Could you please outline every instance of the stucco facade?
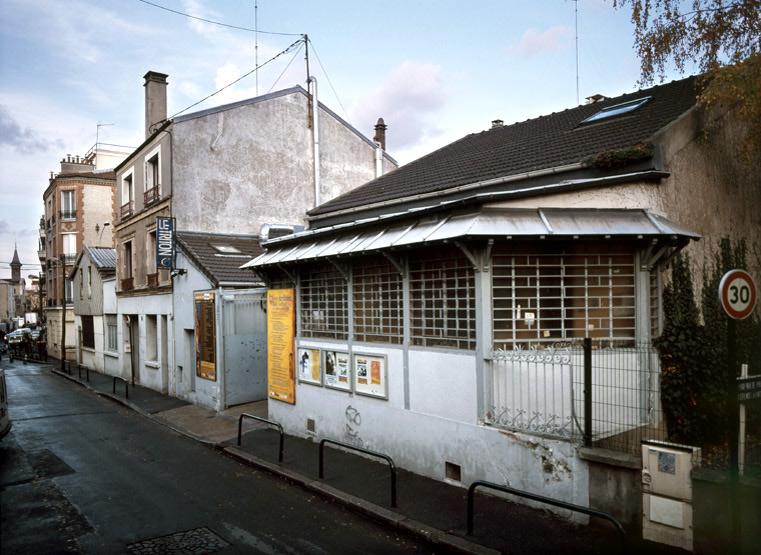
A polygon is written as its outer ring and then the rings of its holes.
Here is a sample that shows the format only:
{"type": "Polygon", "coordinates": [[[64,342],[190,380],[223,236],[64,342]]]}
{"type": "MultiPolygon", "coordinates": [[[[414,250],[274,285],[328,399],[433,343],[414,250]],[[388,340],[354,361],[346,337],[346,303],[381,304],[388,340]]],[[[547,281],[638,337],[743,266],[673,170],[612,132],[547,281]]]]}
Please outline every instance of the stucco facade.
{"type": "MultiPolygon", "coordinates": [[[[314,206],[314,148],[309,95],[300,87],[165,120],[166,75],[149,72],[146,77],[146,141],[116,168],[116,201],[120,208],[116,227],[118,315],[121,328],[122,371],[144,385],[182,396],[215,408],[221,408],[219,383],[206,393],[195,376],[189,377],[187,333],[194,328],[194,321],[176,316],[193,309],[191,294],[187,294],[185,284],[191,277],[176,276],[177,283],[183,283],[182,293],[173,297],[173,283],[169,270],[155,269],[156,216],[175,218],[175,230],[258,235],[262,225],[276,223],[297,224],[305,220],[305,211],[314,206]],[[190,390],[191,378],[200,390],[190,390]]],[[[355,187],[375,176],[377,146],[321,104],[319,111],[319,167],[321,178],[320,195],[323,201],[355,187]]],[[[383,167],[395,167],[395,162],[383,152],[383,167]]],[[[204,286],[193,282],[193,289],[204,286]]],[[[174,267],[181,267],[179,257],[174,267]]]]}

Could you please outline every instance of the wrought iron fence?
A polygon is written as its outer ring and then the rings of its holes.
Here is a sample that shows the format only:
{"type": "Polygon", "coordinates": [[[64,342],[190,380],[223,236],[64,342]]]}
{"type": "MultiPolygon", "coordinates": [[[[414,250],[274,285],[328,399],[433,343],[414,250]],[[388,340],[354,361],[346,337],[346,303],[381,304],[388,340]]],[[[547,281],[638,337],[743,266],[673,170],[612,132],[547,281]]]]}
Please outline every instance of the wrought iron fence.
{"type": "Polygon", "coordinates": [[[637,454],[642,439],[666,439],[666,428],[660,404],[658,355],[652,345],[621,346],[609,341],[592,344],[588,352],[591,362],[591,404],[586,413],[591,415],[591,427],[585,427],[585,351],[582,341],[554,344],[549,347],[493,351],[491,359],[491,405],[487,411],[485,420],[489,424],[525,432],[558,437],[637,454]]]}

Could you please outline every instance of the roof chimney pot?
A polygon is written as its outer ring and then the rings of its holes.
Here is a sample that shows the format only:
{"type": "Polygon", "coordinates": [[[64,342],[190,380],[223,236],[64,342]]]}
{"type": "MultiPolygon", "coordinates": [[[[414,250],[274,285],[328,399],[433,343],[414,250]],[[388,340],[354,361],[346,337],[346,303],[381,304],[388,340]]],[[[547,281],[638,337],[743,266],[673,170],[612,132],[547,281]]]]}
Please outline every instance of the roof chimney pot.
{"type": "Polygon", "coordinates": [[[375,133],[373,140],[380,145],[383,150],[386,151],[386,132],[387,126],[382,117],[377,120],[375,127],[374,125],[375,133]]]}
{"type": "Polygon", "coordinates": [[[144,76],[145,98],[145,135],[147,139],[150,136],[154,125],[167,119],[167,79],[168,75],[153,71],[148,71],[144,76]]]}
{"type": "Polygon", "coordinates": [[[500,119],[494,119],[496,120],[492,120],[491,125],[492,123],[492,129],[499,128],[504,126],[504,121],[500,119]]]}

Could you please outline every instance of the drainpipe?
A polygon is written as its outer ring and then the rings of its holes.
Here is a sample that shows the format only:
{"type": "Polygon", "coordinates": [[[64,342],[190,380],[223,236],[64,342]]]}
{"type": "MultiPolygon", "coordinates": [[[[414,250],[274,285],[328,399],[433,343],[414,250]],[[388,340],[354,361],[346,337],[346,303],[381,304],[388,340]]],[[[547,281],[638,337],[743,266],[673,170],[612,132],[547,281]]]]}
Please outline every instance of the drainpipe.
{"type": "Polygon", "coordinates": [[[317,81],[315,77],[311,76],[308,79],[308,84],[310,87],[310,91],[312,103],[312,126],[313,148],[314,174],[314,207],[320,205],[320,165],[319,142],[319,106],[317,81]]]}
{"type": "Polygon", "coordinates": [[[375,177],[376,179],[383,175],[382,165],[383,155],[383,149],[380,143],[376,143],[375,156],[375,177]]]}

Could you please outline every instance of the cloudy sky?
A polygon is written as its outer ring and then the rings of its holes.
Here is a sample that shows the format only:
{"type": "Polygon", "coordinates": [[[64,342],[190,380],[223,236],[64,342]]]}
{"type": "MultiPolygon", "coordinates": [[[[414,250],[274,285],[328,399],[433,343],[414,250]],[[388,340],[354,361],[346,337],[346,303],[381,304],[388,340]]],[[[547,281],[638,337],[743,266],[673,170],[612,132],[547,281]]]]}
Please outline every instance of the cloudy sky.
{"type": "MultiPolygon", "coordinates": [[[[510,123],[576,105],[573,0],[504,0],[463,2],[455,0],[386,0],[379,2],[348,0],[258,0],[259,29],[281,33],[308,33],[313,43],[310,67],[320,83],[321,99],[370,137],[373,124],[381,115],[389,126],[387,148],[400,162],[407,162],[471,132],[487,129],[497,117],[510,123]]],[[[0,224],[0,277],[8,276],[14,241],[18,244],[24,275],[37,271],[37,227],[50,171],[58,171],[60,159],[67,154],[83,154],[95,143],[97,123],[114,124],[100,128],[100,141],[135,146],[143,140],[143,74],[149,69],[169,74],[168,112],[172,115],[254,68],[254,33],[218,26],[164,11],[141,0],[0,0],[0,224]]],[[[633,50],[632,28],[627,11],[614,11],[611,0],[579,0],[580,99],[598,92],[609,96],[636,89],[639,65],[633,50]]],[[[150,0],[156,5],[240,27],[254,27],[254,0],[150,0]]],[[[305,82],[304,50],[293,49],[259,70],[258,94],[305,82]]],[[[257,82],[253,75],[193,109],[195,110],[257,95],[257,82]]],[[[260,33],[258,55],[260,65],[288,47],[298,36],[260,33]]]]}

